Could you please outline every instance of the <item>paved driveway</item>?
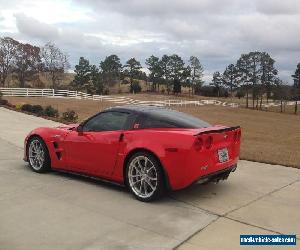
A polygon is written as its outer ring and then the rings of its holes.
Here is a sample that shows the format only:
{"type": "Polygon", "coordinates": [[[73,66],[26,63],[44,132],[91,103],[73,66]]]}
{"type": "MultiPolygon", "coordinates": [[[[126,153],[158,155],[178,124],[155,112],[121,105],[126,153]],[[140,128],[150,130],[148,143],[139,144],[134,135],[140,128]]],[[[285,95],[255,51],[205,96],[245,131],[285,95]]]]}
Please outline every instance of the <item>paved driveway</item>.
{"type": "Polygon", "coordinates": [[[300,181],[300,170],[245,161],[240,161],[238,170],[225,182],[191,187],[185,190],[171,194],[163,199],[153,203],[144,203],[136,201],[125,189],[104,183],[70,175],[53,172],[46,174],[37,174],[31,171],[22,160],[24,136],[32,129],[39,126],[56,126],[54,122],[0,108],[0,249],[171,249],[179,246],[179,249],[239,249],[239,235],[251,233],[259,234],[290,233],[300,235],[300,181]]]}

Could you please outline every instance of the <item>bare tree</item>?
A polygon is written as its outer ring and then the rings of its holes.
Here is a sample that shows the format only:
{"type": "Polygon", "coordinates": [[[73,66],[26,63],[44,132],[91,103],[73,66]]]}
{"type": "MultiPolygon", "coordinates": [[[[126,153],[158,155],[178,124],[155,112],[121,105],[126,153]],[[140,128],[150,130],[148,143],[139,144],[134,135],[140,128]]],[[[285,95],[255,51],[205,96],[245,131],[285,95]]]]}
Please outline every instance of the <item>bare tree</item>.
{"type": "Polygon", "coordinates": [[[0,86],[4,86],[6,80],[8,76],[12,71],[13,67],[13,63],[15,58],[16,50],[19,43],[19,42],[13,39],[8,37],[3,37],[5,38],[0,38],[0,86]]]}
{"type": "Polygon", "coordinates": [[[16,50],[14,63],[14,67],[13,71],[18,79],[20,83],[20,87],[25,87],[25,81],[28,80],[32,80],[35,78],[33,77],[38,77],[37,73],[38,73],[41,65],[40,50],[40,48],[29,44],[25,44],[19,43],[16,50]]]}
{"type": "Polygon", "coordinates": [[[49,74],[52,84],[52,88],[56,89],[59,83],[59,81],[63,79],[65,71],[70,67],[70,64],[69,64],[67,55],[62,52],[56,45],[51,43],[47,43],[41,50],[41,56],[43,64],[43,70],[49,74]]]}

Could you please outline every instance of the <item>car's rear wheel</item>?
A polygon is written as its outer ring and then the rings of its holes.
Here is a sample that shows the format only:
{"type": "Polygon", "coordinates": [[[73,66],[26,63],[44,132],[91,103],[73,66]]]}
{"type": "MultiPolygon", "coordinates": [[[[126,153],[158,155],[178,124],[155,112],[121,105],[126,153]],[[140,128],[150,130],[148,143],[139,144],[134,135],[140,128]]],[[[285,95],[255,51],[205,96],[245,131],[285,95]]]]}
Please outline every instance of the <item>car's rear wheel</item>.
{"type": "Polygon", "coordinates": [[[27,148],[27,156],[29,164],[33,171],[40,173],[47,172],[50,168],[51,162],[50,164],[50,159],[47,147],[42,139],[39,137],[34,136],[29,140],[27,148]]]}
{"type": "Polygon", "coordinates": [[[161,166],[158,160],[152,155],[146,152],[138,152],[131,157],[128,162],[126,170],[126,183],[130,190],[137,199],[145,202],[154,200],[158,198],[162,195],[164,189],[163,176],[161,166]]]}

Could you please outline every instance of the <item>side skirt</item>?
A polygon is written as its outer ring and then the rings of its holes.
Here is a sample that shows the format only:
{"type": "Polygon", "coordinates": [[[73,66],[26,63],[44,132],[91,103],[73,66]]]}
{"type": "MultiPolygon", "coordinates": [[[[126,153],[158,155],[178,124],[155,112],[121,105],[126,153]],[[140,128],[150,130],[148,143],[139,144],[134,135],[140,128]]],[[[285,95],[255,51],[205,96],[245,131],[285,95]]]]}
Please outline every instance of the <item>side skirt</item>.
{"type": "Polygon", "coordinates": [[[56,172],[68,174],[76,176],[82,177],[93,180],[99,181],[105,183],[110,184],[121,187],[126,187],[125,184],[117,182],[103,178],[96,176],[88,175],[84,173],[71,171],[67,170],[52,168],[50,169],[56,172]]]}

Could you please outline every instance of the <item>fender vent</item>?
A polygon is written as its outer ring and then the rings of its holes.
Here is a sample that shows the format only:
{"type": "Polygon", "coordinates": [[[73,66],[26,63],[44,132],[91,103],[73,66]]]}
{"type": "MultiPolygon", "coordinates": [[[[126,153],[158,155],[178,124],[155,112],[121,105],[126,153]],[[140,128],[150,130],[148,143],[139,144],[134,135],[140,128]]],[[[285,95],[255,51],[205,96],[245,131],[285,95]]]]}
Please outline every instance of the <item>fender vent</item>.
{"type": "Polygon", "coordinates": [[[59,161],[61,158],[61,153],[60,152],[56,152],[56,155],[59,161]]]}

